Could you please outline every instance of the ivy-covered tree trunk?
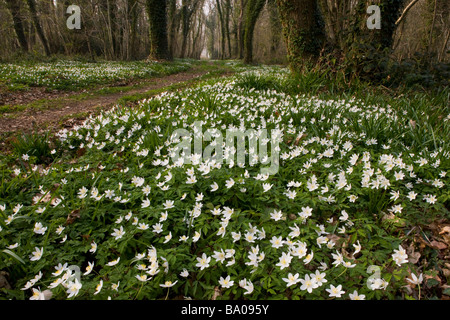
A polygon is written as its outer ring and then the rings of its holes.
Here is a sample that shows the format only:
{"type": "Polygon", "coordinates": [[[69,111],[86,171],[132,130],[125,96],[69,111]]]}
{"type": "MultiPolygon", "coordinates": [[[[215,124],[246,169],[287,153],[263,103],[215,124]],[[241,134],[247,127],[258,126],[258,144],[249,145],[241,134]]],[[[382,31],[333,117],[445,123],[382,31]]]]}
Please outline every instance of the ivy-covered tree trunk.
{"type": "Polygon", "coordinates": [[[397,27],[395,23],[400,15],[400,11],[404,4],[404,0],[359,0],[353,13],[348,17],[350,21],[348,29],[344,31],[345,37],[342,46],[342,50],[345,55],[346,62],[351,68],[349,72],[356,76],[371,80],[378,81],[384,76],[388,66],[389,54],[392,47],[395,32],[397,27]],[[381,28],[369,28],[367,22],[371,14],[367,12],[368,6],[375,5],[380,8],[381,28]]]}
{"type": "Polygon", "coordinates": [[[405,0],[380,0],[381,18],[381,29],[377,30],[374,35],[375,40],[378,45],[382,48],[391,48],[393,44],[395,31],[396,31],[397,27],[395,23],[400,16],[401,10],[404,6],[405,0]]]}
{"type": "Polygon", "coordinates": [[[23,20],[22,21],[21,10],[21,2],[16,0],[6,0],[7,7],[10,12],[13,19],[13,24],[20,46],[23,51],[28,51],[28,42],[25,34],[23,20]]]}
{"type": "Polygon", "coordinates": [[[281,31],[282,29],[279,17],[280,16],[278,10],[275,0],[268,0],[267,5],[268,3],[268,7],[270,18],[270,26],[272,34],[272,36],[270,48],[271,55],[275,57],[278,49],[280,45],[281,41],[283,41],[282,37],[282,33],[281,31]]]}
{"type": "Polygon", "coordinates": [[[319,55],[323,43],[324,33],[324,28],[321,22],[320,14],[316,0],[277,0],[278,7],[288,54],[288,59],[292,72],[301,72],[305,65],[316,60],[319,55]]]}
{"type": "Polygon", "coordinates": [[[258,18],[261,12],[265,5],[266,0],[249,0],[247,6],[245,27],[244,34],[244,63],[249,64],[253,62],[253,39],[255,26],[258,18]]]}
{"type": "Polygon", "coordinates": [[[168,42],[167,25],[166,2],[165,0],[146,0],[146,4],[147,12],[149,17],[150,33],[150,53],[149,58],[155,60],[172,60],[172,56],[169,49],[168,42]]]}
{"type": "Polygon", "coordinates": [[[348,17],[351,24],[351,29],[346,33],[354,40],[361,39],[368,43],[370,43],[376,48],[382,49],[389,48],[392,46],[394,34],[396,29],[396,21],[400,15],[400,10],[403,6],[405,0],[359,0],[355,12],[348,17]],[[381,28],[377,29],[369,29],[367,25],[367,20],[369,17],[367,10],[370,5],[375,5],[380,8],[381,28]]]}

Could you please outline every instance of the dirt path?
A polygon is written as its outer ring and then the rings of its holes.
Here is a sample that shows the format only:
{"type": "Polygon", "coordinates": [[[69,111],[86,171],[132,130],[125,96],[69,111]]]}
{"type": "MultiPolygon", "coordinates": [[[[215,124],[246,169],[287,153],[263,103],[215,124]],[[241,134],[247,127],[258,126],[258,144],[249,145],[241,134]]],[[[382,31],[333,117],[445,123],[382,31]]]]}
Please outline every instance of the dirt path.
{"type": "Polygon", "coordinates": [[[54,95],[47,101],[51,102],[52,99],[62,99],[61,103],[58,102],[58,107],[50,107],[43,110],[37,110],[29,109],[19,112],[14,113],[14,117],[0,117],[0,134],[10,133],[22,131],[26,132],[36,128],[50,130],[60,127],[62,122],[62,127],[71,127],[77,122],[84,119],[75,119],[71,118],[72,115],[89,114],[101,110],[106,110],[114,106],[121,97],[131,95],[145,93],[154,90],[160,89],[171,85],[188,81],[198,78],[208,73],[208,71],[196,70],[189,71],[147,80],[148,84],[144,85],[140,84],[134,89],[116,93],[103,95],[85,99],[78,101],[70,99],[70,95],[62,93],[59,95],[54,95]]]}

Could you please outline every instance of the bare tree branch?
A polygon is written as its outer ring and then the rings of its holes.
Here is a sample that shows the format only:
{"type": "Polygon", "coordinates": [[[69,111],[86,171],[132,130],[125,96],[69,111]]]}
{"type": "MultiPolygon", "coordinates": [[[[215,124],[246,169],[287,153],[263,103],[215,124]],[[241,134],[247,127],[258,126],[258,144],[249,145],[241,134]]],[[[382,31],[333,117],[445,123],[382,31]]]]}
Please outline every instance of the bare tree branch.
{"type": "Polygon", "coordinates": [[[397,25],[403,20],[406,15],[406,13],[420,0],[413,0],[404,10],[399,18],[395,23],[397,25]]]}

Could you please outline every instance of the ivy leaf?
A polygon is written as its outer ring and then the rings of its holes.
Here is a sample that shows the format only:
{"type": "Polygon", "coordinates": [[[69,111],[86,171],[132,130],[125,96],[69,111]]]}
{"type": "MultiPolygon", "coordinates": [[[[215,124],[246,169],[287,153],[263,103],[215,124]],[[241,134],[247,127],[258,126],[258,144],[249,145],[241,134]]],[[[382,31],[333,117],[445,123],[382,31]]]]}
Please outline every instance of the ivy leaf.
{"type": "Polygon", "coordinates": [[[446,295],[450,296],[450,288],[446,288],[443,292],[444,295],[446,295]]]}

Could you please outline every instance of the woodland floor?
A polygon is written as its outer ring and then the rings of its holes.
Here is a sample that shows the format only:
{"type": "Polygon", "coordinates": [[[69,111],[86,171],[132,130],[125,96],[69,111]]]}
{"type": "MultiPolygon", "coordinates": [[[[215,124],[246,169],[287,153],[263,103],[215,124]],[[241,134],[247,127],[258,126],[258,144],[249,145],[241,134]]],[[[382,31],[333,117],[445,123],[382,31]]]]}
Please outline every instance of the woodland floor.
{"type": "MultiPolygon", "coordinates": [[[[179,72],[174,74],[138,80],[132,79],[126,81],[93,86],[88,89],[76,91],[52,91],[31,87],[24,90],[13,91],[0,87],[0,173],[0,215],[7,224],[2,222],[0,244],[18,250],[2,250],[0,254],[4,254],[0,260],[0,289],[10,287],[10,295],[22,299],[29,297],[29,293],[20,288],[41,269],[48,273],[53,267],[54,257],[63,257],[68,260],[73,259],[82,251],[87,252],[85,240],[90,239],[102,239],[109,229],[115,240],[102,241],[104,246],[96,259],[96,272],[106,272],[94,279],[92,276],[83,282],[83,292],[79,298],[87,298],[99,279],[108,283],[104,290],[105,298],[112,282],[120,280],[126,274],[131,285],[125,285],[123,280],[121,290],[115,297],[121,299],[137,298],[141,294],[148,297],[168,297],[169,291],[160,294],[163,272],[159,273],[159,278],[148,283],[154,287],[144,286],[138,282],[143,280],[121,269],[103,271],[102,265],[110,267],[110,253],[122,255],[121,267],[129,268],[134,260],[126,261],[128,255],[134,259],[130,251],[142,252],[141,244],[148,248],[147,240],[154,241],[160,251],[172,255],[173,260],[166,259],[173,270],[187,268],[186,262],[194,265],[195,261],[200,261],[197,253],[191,257],[183,246],[175,246],[171,243],[165,246],[175,233],[172,242],[186,231],[178,226],[180,220],[177,215],[170,215],[168,225],[170,237],[163,241],[162,237],[151,235],[141,241],[139,237],[148,236],[126,222],[108,213],[115,212],[118,216],[123,210],[119,201],[123,195],[127,203],[131,197],[130,209],[142,214],[139,219],[150,224],[158,217],[146,214],[148,198],[140,204],[137,199],[142,198],[142,190],[136,181],[150,180],[161,169],[156,165],[139,166],[139,169],[123,170],[122,162],[132,166],[141,162],[142,152],[155,149],[168,139],[170,133],[167,129],[165,135],[156,130],[150,134],[145,125],[151,123],[144,119],[144,128],[134,135],[136,142],[126,140],[101,141],[106,134],[118,129],[118,122],[110,121],[98,129],[93,129],[85,136],[76,134],[72,137],[75,142],[72,147],[72,141],[65,141],[53,150],[50,158],[50,147],[44,157],[31,153],[31,157],[12,142],[17,141],[21,133],[38,132],[48,132],[53,133],[64,128],[77,132],[76,125],[80,124],[90,116],[110,109],[117,105],[128,109],[126,120],[119,119],[128,127],[138,124],[134,112],[135,108],[147,116],[154,116],[147,102],[138,103],[161,93],[178,91],[172,98],[170,94],[162,99],[158,120],[162,121],[162,126],[185,127],[187,122],[178,120],[185,118],[200,114],[204,118],[208,118],[209,125],[214,125],[228,119],[229,115],[236,116],[236,101],[252,106],[237,118],[241,123],[258,126],[259,112],[263,113],[267,111],[269,122],[280,123],[292,131],[286,130],[291,136],[282,143],[283,150],[290,150],[308,136],[323,136],[326,144],[314,145],[315,137],[302,142],[302,148],[308,152],[294,156],[303,157],[290,162],[283,162],[277,177],[263,184],[258,174],[253,179],[241,180],[247,184],[246,188],[231,189],[235,182],[232,177],[241,177],[242,173],[239,167],[231,167],[218,168],[214,175],[199,175],[199,179],[206,179],[193,187],[191,180],[186,180],[185,168],[179,169],[178,175],[172,181],[175,191],[166,192],[156,180],[152,181],[152,208],[173,208],[173,193],[185,194],[178,204],[177,212],[187,212],[204,198],[205,206],[212,212],[221,206],[229,209],[228,204],[238,209],[240,220],[231,220],[229,229],[238,231],[243,226],[249,225],[252,230],[252,224],[262,228],[254,232],[263,234],[260,240],[266,239],[265,233],[283,237],[294,235],[295,227],[287,228],[289,223],[296,226],[296,214],[285,215],[284,224],[274,224],[272,220],[279,221],[282,209],[286,212],[303,210],[298,215],[312,211],[311,205],[319,213],[311,216],[310,221],[302,230],[305,241],[311,241],[310,247],[315,249],[317,261],[330,263],[340,257],[347,259],[350,264],[329,269],[327,276],[334,283],[343,283],[349,295],[356,292],[356,288],[367,295],[367,299],[395,298],[410,299],[450,299],[450,225],[448,211],[448,194],[443,186],[448,185],[448,156],[437,151],[430,155],[410,155],[428,147],[432,148],[432,142],[440,141],[444,140],[448,132],[447,123],[441,124],[441,114],[445,109],[430,110],[427,100],[416,99],[412,102],[406,98],[394,100],[395,108],[379,108],[370,104],[354,104],[362,108],[357,112],[344,100],[331,104],[317,100],[302,100],[295,106],[285,103],[284,92],[277,92],[273,87],[280,88],[288,83],[281,80],[283,73],[265,70],[258,75],[241,72],[230,65],[211,62],[201,62],[187,71],[179,72]],[[338,133],[334,128],[339,128],[340,132],[348,132],[349,136],[355,137],[350,146],[342,141],[342,148],[352,150],[355,144],[354,154],[358,160],[358,153],[364,151],[368,168],[359,170],[358,166],[363,160],[358,163],[351,158],[337,157],[329,156],[333,149],[322,151],[333,142],[329,128],[338,133]],[[48,238],[40,238],[35,235],[38,222],[31,228],[21,213],[11,225],[15,215],[22,207],[25,203],[24,211],[33,219],[41,220],[44,224],[54,228],[60,221],[72,229],[70,246],[64,245],[65,239],[57,244],[55,232],[47,232],[48,238]],[[344,188],[336,186],[331,197],[325,199],[316,191],[319,187],[311,178],[318,176],[325,178],[331,186],[330,177],[336,173],[335,168],[347,175],[353,183],[344,188]],[[390,198],[385,189],[360,187],[358,182],[370,169],[371,162],[378,170],[380,176],[392,182],[390,198]],[[382,139],[380,143],[397,139],[397,132],[405,133],[405,141],[414,147],[404,159],[400,158],[405,151],[404,146],[394,141],[382,149],[364,137],[369,133],[382,139]],[[97,190],[94,185],[101,186],[102,190],[119,185],[118,193],[127,189],[112,201],[103,195],[98,200],[91,192],[90,203],[83,200],[87,193],[85,186],[92,186],[93,191],[97,190]],[[388,171],[377,157],[385,161],[392,154],[399,154],[397,161],[405,168],[410,167],[409,178],[402,183],[401,169],[394,174],[391,167],[388,171]],[[380,266],[382,274],[387,280],[385,289],[377,291],[380,287],[366,289],[369,279],[374,279],[369,268],[380,266]],[[33,248],[38,249],[42,246],[45,250],[48,260],[43,259],[39,264],[21,262],[33,248]],[[50,189],[51,199],[68,199],[62,207],[49,203],[44,207],[37,207],[47,196],[35,192],[50,189]],[[326,237],[321,237],[320,241],[331,241],[330,246],[322,251],[317,236],[317,226],[325,225],[325,218],[328,229],[326,237]],[[195,88],[195,84],[202,84],[204,80],[230,76],[234,73],[239,74],[236,78],[228,79],[213,86],[205,85],[195,88]],[[187,108],[180,113],[167,110],[161,106],[179,105],[179,101],[186,101],[187,108]],[[411,281],[412,274],[424,276],[423,285],[419,286],[411,281]],[[113,228],[123,222],[130,243],[120,240],[124,234],[122,226],[118,229],[113,228]],[[89,135],[92,139],[92,143],[97,148],[85,148],[81,146],[89,135]],[[290,127],[293,121],[305,130],[300,134],[290,127]],[[211,181],[226,187],[210,191],[211,181]],[[265,106],[273,103],[273,109],[256,110],[255,106],[265,106]],[[399,266],[407,262],[398,260],[399,252],[408,259],[408,265],[399,266]],[[101,171],[94,183],[88,171],[95,175],[97,169],[101,171]],[[360,247],[351,257],[348,248],[358,248],[356,240],[360,247]],[[341,250],[344,255],[330,253],[327,249],[341,250]],[[400,192],[409,192],[407,200],[400,198],[400,192]],[[138,137],[142,137],[149,149],[140,149],[143,143],[138,137]],[[274,199],[277,201],[277,210],[271,213],[274,199]],[[297,191],[291,192],[292,183],[298,184],[297,191]],[[43,163],[27,162],[30,157],[34,161],[39,158],[43,163]],[[419,128],[436,128],[431,133],[419,128]],[[353,165],[346,171],[339,169],[348,167],[348,163],[353,165]],[[118,251],[117,239],[120,243],[122,252],[118,251]],[[141,289],[137,290],[132,281],[136,282],[141,289]],[[339,223],[346,223],[343,227],[337,229],[339,223]],[[22,263],[22,269],[17,268],[17,262],[22,263]],[[352,213],[351,219],[343,208],[352,213]],[[52,245],[47,246],[47,239],[51,239],[52,245]],[[19,247],[19,240],[26,243],[19,247]],[[134,152],[122,152],[126,148],[134,152]],[[92,219],[84,219],[88,215],[92,215],[92,219]],[[209,118],[211,110],[215,117],[209,118]],[[182,202],[187,194],[192,195],[182,202]],[[340,200],[335,204],[335,195],[340,200]],[[8,216],[10,209],[15,214],[8,216]],[[182,91],[188,87],[194,90],[182,91]],[[103,201],[95,205],[93,201],[103,201]],[[228,80],[234,84],[228,86],[228,80]],[[361,122],[369,119],[373,122],[361,122]],[[353,194],[354,200],[348,200],[353,194]],[[68,182],[67,187],[60,187],[68,182]],[[122,233],[117,238],[119,229],[122,233]],[[429,114],[428,117],[417,116],[429,114]],[[321,123],[316,124],[317,117],[321,123]],[[328,117],[330,122],[323,121],[328,117]],[[314,165],[318,160],[323,162],[314,165]],[[121,152],[115,152],[122,147],[121,152]],[[43,209],[48,211],[43,215],[43,209]],[[90,230],[87,235],[84,230],[90,230]],[[307,117],[312,120],[306,122],[307,117]],[[412,180],[414,174],[417,179],[412,180]],[[130,239],[139,239],[135,242],[130,239]],[[2,260],[5,255],[8,259],[2,260]],[[364,125],[351,125],[360,123],[364,125]],[[298,200],[292,201],[296,196],[298,200]],[[414,109],[409,108],[414,104],[414,109]],[[16,242],[16,246],[10,244],[16,242]]],[[[172,300],[191,294],[195,297],[216,299],[221,295],[223,299],[240,299],[241,291],[233,291],[224,287],[220,290],[217,283],[225,272],[237,277],[233,281],[237,287],[239,279],[251,274],[258,283],[253,297],[265,297],[269,296],[273,299],[298,299],[307,295],[301,287],[286,289],[284,281],[289,280],[281,271],[286,267],[275,268],[278,256],[273,245],[265,245],[268,253],[265,257],[271,272],[261,271],[255,273],[241,269],[234,270],[234,260],[228,265],[216,263],[209,274],[203,278],[196,275],[195,281],[178,282],[179,291],[170,290],[172,300]],[[213,287],[214,293],[210,292],[213,287]]],[[[198,243],[198,252],[212,248],[210,240],[215,233],[219,223],[206,215],[196,221],[204,241],[198,243]]],[[[292,268],[306,275],[314,269],[308,262],[298,260],[292,268]]],[[[214,248],[228,248],[230,239],[223,236],[214,241],[214,248]]],[[[238,242],[234,251],[240,254],[237,260],[244,265],[241,251],[248,248],[248,243],[244,242],[244,247],[238,242]]],[[[60,298],[65,296],[64,291],[55,291],[55,297],[60,298]]],[[[90,261],[91,256],[80,257],[78,261],[90,261]]],[[[104,116],[110,120],[116,119],[113,113],[104,116]]],[[[319,293],[315,297],[327,297],[325,292],[319,293]]],[[[328,191],[328,185],[324,186],[321,194],[328,191]]],[[[377,186],[379,182],[378,177],[372,183],[377,186]]],[[[37,135],[36,141],[41,142],[40,135],[37,135]]],[[[157,157],[145,161],[161,160],[157,157]]],[[[335,144],[340,147],[340,141],[335,144]]],[[[284,153],[290,157],[290,153],[284,153]]]]}

